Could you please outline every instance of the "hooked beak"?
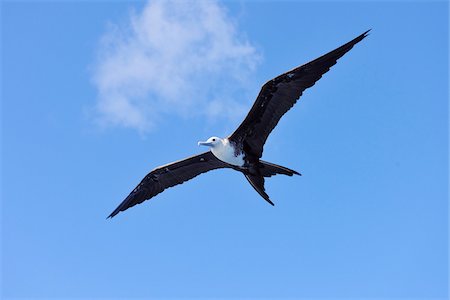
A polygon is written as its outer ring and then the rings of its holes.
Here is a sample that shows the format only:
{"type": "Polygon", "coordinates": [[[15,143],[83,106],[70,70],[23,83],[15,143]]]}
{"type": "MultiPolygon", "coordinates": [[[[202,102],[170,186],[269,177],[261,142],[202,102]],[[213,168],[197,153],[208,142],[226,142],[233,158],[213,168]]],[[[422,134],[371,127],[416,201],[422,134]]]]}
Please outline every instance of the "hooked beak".
{"type": "Polygon", "coordinates": [[[205,142],[199,141],[198,144],[198,146],[202,146],[200,145],[205,146],[212,146],[212,143],[210,142],[205,142]]]}

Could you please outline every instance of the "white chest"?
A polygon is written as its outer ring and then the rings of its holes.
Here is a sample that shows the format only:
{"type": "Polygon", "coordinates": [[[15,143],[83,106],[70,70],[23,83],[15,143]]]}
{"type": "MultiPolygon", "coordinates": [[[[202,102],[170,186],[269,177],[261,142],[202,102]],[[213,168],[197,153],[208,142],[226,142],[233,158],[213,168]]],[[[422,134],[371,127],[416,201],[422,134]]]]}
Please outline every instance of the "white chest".
{"type": "Polygon", "coordinates": [[[224,139],[221,143],[211,148],[211,152],[220,160],[232,165],[239,166],[243,166],[245,162],[243,154],[241,153],[237,156],[236,157],[236,152],[234,148],[228,139],[224,139]]]}

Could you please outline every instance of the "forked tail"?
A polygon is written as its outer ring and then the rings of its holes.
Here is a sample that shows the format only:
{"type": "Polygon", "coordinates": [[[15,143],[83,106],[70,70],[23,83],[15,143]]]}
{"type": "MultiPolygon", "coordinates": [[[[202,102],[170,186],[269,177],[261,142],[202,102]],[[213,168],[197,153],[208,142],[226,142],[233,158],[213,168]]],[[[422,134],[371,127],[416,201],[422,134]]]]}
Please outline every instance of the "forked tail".
{"type": "Polygon", "coordinates": [[[290,176],[297,175],[301,175],[301,174],[291,169],[274,164],[263,161],[259,161],[259,168],[255,170],[257,171],[245,173],[244,174],[246,178],[252,186],[266,201],[272,205],[275,205],[270,199],[268,195],[265,191],[264,185],[265,181],[264,177],[269,177],[273,176],[277,174],[282,174],[290,176]]]}
{"type": "Polygon", "coordinates": [[[260,160],[261,165],[259,169],[261,175],[265,177],[269,177],[273,176],[277,174],[281,174],[285,175],[292,176],[295,174],[301,176],[302,175],[294,170],[281,166],[275,164],[260,160]]]}
{"type": "Polygon", "coordinates": [[[244,174],[246,178],[248,181],[257,192],[269,203],[273,206],[274,206],[274,204],[270,199],[266,192],[265,193],[264,181],[265,181],[263,176],[260,175],[244,174]]]}

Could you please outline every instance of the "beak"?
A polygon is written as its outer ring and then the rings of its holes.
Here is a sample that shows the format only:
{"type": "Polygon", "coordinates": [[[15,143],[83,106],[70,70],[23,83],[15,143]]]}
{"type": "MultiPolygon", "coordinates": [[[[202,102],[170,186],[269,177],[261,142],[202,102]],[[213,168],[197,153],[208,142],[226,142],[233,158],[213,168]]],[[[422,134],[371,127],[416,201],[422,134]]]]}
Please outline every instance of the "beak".
{"type": "Polygon", "coordinates": [[[198,146],[202,146],[200,145],[205,146],[210,146],[213,144],[210,142],[205,142],[199,141],[198,144],[198,146]]]}

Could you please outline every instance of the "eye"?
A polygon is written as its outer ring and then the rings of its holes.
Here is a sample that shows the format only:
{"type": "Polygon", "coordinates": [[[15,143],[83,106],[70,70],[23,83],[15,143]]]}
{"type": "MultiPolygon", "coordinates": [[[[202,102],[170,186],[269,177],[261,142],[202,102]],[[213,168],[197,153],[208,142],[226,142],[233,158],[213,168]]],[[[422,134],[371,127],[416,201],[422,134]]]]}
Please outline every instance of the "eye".
{"type": "Polygon", "coordinates": [[[216,140],[217,139],[213,138],[212,141],[215,142],[216,140]]]}

